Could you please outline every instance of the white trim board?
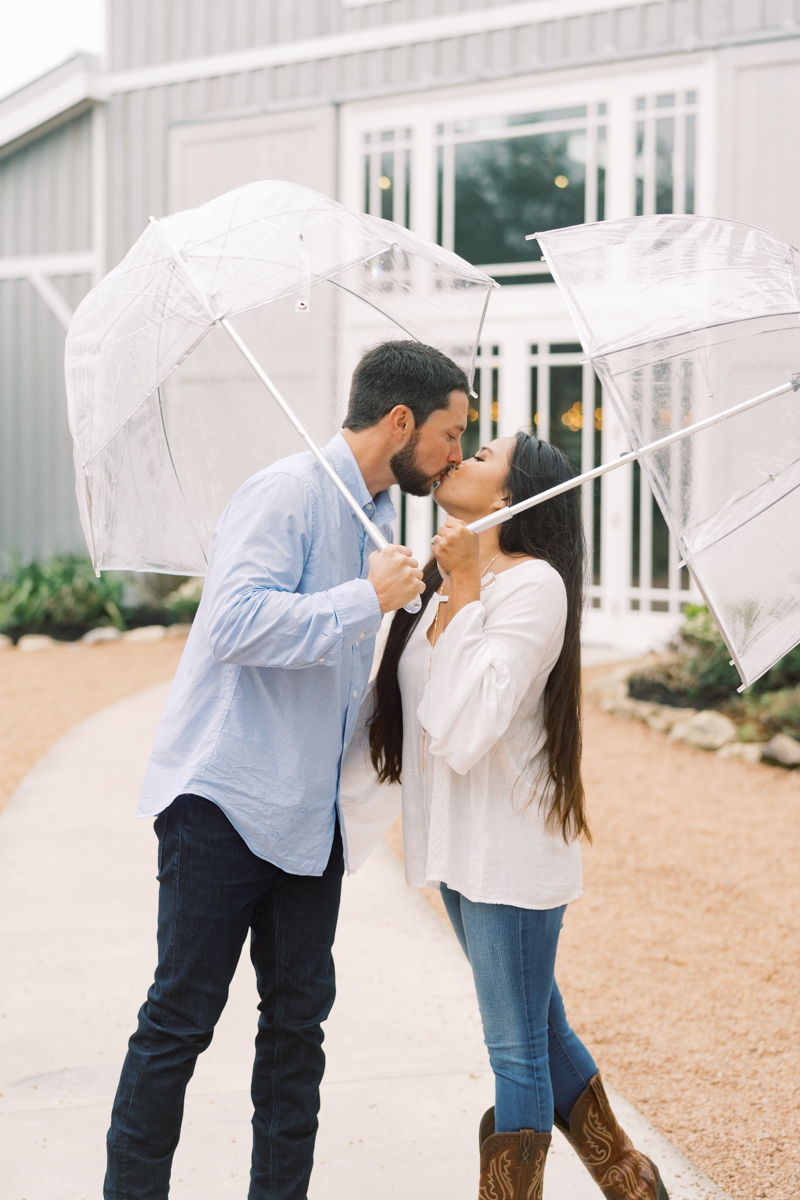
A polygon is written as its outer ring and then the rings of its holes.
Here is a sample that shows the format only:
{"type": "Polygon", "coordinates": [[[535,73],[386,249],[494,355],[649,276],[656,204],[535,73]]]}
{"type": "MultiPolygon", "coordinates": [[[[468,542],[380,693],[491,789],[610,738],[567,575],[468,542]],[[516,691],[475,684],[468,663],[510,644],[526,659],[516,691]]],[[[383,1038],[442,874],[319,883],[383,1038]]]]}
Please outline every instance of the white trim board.
{"type": "Polygon", "coordinates": [[[53,276],[91,274],[97,269],[97,256],[92,252],[78,252],[0,258],[0,280],[27,278],[34,276],[53,276]]]}
{"type": "Polygon", "coordinates": [[[18,106],[0,118],[0,146],[4,146],[89,101],[101,99],[105,90],[102,76],[90,71],[80,71],[59,83],[51,89],[18,106]]]}
{"type": "Polygon", "coordinates": [[[369,28],[294,42],[284,42],[218,56],[164,63],[109,75],[105,81],[108,95],[194,80],[358,53],[522,27],[544,21],[621,8],[642,7],[652,0],[625,0],[624,4],[609,0],[526,0],[521,3],[369,28]]]}

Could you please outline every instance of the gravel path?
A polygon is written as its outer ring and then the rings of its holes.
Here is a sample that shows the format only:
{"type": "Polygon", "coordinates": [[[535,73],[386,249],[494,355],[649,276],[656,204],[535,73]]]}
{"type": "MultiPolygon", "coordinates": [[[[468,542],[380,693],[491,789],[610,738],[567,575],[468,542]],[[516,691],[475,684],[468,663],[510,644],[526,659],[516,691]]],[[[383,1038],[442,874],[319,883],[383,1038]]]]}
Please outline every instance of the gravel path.
{"type": "Polygon", "coordinates": [[[87,717],[118,700],[173,677],[185,644],[185,638],[172,638],[153,643],[132,643],[123,641],[92,646],[63,645],[34,652],[0,649],[0,810],[4,806],[23,777],[56,739],[87,717]]]}
{"type": "MultiPolygon", "coordinates": [[[[585,851],[585,896],[568,911],[557,970],[572,1021],[592,1049],[606,1078],[697,1165],[739,1200],[798,1200],[800,1193],[800,1035],[797,998],[800,994],[800,774],[722,759],[675,743],[637,723],[621,720],[587,705],[584,771],[595,843],[585,851]]],[[[120,698],[172,677],[184,645],[177,639],[151,644],[113,644],[73,651],[62,648],[31,654],[0,652],[0,808],[25,773],[57,737],[85,717],[120,698]]]]}
{"type": "Polygon", "coordinates": [[[638,723],[613,717],[587,704],[584,771],[595,843],[585,851],[585,897],[568,910],[557,972],[573,1023],[591,1047],[607,1078],[672,1142],[737,1200],[796,1200],[800,1194],[800,867],[800,775],[764,765],[748,765],[682,746],[638,723]]]}

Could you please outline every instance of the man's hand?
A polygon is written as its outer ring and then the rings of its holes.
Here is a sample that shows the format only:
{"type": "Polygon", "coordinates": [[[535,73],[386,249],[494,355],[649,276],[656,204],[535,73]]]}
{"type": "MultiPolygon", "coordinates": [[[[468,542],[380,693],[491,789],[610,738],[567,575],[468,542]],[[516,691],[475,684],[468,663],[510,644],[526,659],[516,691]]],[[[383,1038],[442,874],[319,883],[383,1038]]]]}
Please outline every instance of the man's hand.
{"type": "Polygon", "coordinates": [[[373,552],[369,557],[370,566],[368,580],[373,586],[376,592],[382,614],[401,608],[423,592],[422,571],[408,548],[397,545],[390,545],[386,549],[373,552]]]}

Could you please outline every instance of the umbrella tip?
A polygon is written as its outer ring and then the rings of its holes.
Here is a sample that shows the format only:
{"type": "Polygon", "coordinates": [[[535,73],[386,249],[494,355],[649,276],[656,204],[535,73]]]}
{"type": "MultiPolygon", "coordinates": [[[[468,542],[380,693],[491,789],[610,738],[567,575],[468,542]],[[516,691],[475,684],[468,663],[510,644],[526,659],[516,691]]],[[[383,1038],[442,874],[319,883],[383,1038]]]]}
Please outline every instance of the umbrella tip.
{"type": "Polygon", "coordinates": [[[151,223],[155,223],[156,219],[153,215],[149,215],[148,218],[148,222],[151,223]]]}

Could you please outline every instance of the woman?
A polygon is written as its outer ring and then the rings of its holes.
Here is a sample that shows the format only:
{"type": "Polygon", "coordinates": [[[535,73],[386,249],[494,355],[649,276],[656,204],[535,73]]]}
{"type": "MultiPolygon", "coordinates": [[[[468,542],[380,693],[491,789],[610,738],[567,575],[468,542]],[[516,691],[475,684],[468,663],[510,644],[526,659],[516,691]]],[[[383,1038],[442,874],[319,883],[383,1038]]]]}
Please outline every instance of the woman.
{"type": "Polygon", "coordinates": [[[446,476],[436,491],[437,502],[450,516],[433,541],[435,557],[426,567],[422,613],[395,615],[377,677],[369,737],[372,762],[382,782],[402,782],[403,836],[407,881],[413,886],[438,885],[458,939],[471,964],[496,1087],[496,1105],[481,1121],[480,1200],[540,1200],[553,1120],[561,1127],[608,1200],[668,1200],[656,1166],[633,1147],[613,1116],[593,1059],[568,1024],[554,976],[557,942],[566,905],[581,894],[580,836],[589,837],[581,778],[580,631],[583,601],[584,549],[579,490],[571,490],[477,536],[464,525],[570,478],[573,472],[563,453],[522,432],[514,439],[498,439],[446,476]]]}

